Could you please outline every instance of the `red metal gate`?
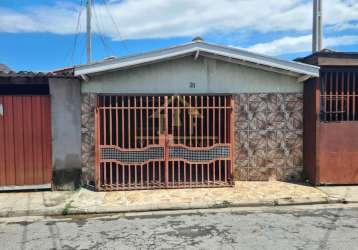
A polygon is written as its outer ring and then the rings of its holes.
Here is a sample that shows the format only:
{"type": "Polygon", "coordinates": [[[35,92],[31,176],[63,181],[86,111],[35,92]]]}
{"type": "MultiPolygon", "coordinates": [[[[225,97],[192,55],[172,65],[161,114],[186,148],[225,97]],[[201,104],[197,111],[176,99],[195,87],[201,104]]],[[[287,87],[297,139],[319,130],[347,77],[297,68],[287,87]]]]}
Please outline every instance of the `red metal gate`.
{"type": "Polygon", "coordinates": [[[96,115],[96,183],[97,190],[119,190],[165,188],[227,186],[233,184],[232,175],[232,100],[230,96],[178,96],[98,96],[96,115]]]}
{"type": "Polygon", "coordinates": [[[50,100],[50,96],[0,96],[0,187],[36,185],[51,184],[52,175],[51,170],[51,139],[50,100]]]}

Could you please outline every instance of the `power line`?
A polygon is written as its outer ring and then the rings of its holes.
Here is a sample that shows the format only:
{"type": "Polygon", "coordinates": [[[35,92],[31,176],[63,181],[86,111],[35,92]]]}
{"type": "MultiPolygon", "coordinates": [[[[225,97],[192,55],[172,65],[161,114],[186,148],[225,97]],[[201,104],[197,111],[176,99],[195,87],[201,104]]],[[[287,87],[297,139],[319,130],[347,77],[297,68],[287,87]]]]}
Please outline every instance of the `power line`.
{"type": "MultiPolygon", "coordinates": [[[[72,46],[67,53],[69,57],[69,63],[73,65],[74,63],[75,55],[78,49],[80,35],[81,33],[81,19],[82,13],[84,9],[84,0],[80,0],[80,6],[78,12],[75,34],[72,46]]],[[[109,45],[104,36],[103,28],[103,24],[97,14],[96,8],[93,0],[92,0],[93,12],[95,19],[95,24],[98,30],[98,38],[102,44],[106,52],[107,53],[116,54],[113,48],[109,45]]],[[[101,0],[105,7],[105,10],[110,18],[110,19],[114,26],[118,36],[124,49],[128,54],[128,49],[122,37],[121,33],[117,24],[109,9],[109,5],[107,0],[101,0]]],[[[83,50],[80,57],[80,63],[84,62],[83,61],[83,50]]]]}
{"type": "Polygon", "coordinates": [[[117,24],[111,13],[111,11],[109,9],[107,0],[101,0],[104,4],[107,12],[112,22],[113,23],[116,30],[118,36],[120,40],[123,47],[128,54],[128,49],[124,40],[122,37],[121,33],[117,24]]]}
{"type": "Polygon", "coordinates": [[[81,0],[79,9],[78,14],[76,27],[75,31],[75,35],[72,47],[72,50],[70,47],[69,54],[69,61],[71,65],[74,64],[74,57],[77,47],[78,38],[80,33],[81,23],[81,18],[83,7],[83,0],[81,0]]]}
{"type": "Polygon", "coordinates": [[[98,18],[96,8],[94,4],[93,6],[93,11],[95,19],[95,24],[98,30],[98,37],[99,37],[102,44],[107,53],[109,52],[111,54],[112,52],[112,55],[115,54],[115,53],[111,46],[106,42],[104,37],[103,34],[102,30],[103,25],[101,25],[101,23],[98,18]]]}

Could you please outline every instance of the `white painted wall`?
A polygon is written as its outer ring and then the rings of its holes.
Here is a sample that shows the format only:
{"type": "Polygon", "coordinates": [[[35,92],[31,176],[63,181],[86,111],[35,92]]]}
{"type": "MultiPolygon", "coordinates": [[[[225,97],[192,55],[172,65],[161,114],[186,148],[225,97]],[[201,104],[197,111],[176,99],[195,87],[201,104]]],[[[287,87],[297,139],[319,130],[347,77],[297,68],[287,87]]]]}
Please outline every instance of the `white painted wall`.
{"type": "Polygon", "coordinates": [[[208,58],[200,57],[196,62],[191,56],[170,61],[163,62],[120,71],[117,71],[96,76],[92,76],[88,82],[82,81],[82,92],[101,93],[169,93],[173,94],[178,93],[240,93],[299,92],[303,92],[303,83],[298,83],[296,78],[289,76],[267,71],[208,58]],[[195,88],[190,87],[193,83],[195,84],[195,88]]]}

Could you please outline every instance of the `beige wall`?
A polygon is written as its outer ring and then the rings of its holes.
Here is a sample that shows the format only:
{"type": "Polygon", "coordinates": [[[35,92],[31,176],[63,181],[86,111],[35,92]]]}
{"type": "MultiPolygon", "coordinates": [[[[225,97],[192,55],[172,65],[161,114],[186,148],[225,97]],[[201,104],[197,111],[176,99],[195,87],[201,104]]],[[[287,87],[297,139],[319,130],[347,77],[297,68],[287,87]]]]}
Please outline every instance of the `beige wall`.
{"type": "Polygon", "coordinates": [[[193,57],[188,57],[165,62],[163,62],[131,69],[113,72],[91,77],[89,81],[82,83],[82,93],[276,93],[283,93],[302,92],[303,88],[303,84],[297,82],[296,78],[280,74],[221,61],[202,57],[195,61],[193,57]],[[195,83],[195,88],[190,87],[191,83],[195,83]]]}

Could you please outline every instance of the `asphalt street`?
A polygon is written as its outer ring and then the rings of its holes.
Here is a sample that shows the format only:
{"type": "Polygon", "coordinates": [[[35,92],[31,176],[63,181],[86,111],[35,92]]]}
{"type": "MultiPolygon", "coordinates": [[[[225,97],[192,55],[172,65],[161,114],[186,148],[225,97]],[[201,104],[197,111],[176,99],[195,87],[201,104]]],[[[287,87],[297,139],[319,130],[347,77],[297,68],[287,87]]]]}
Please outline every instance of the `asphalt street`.
{"type": "Polygon", "coordinates": [[[333,205],[331,206],[288,207],[272,208],[255,208],[251,209],[243,208],[232,211],[216,210],[220,212],[187,214],[135,216],[127,218],[116,215],[61,217],[34,217],[0,218],[0,249],[141,249],[286,249],[358,249],[358,206],[348,205],[333,205]]]}

